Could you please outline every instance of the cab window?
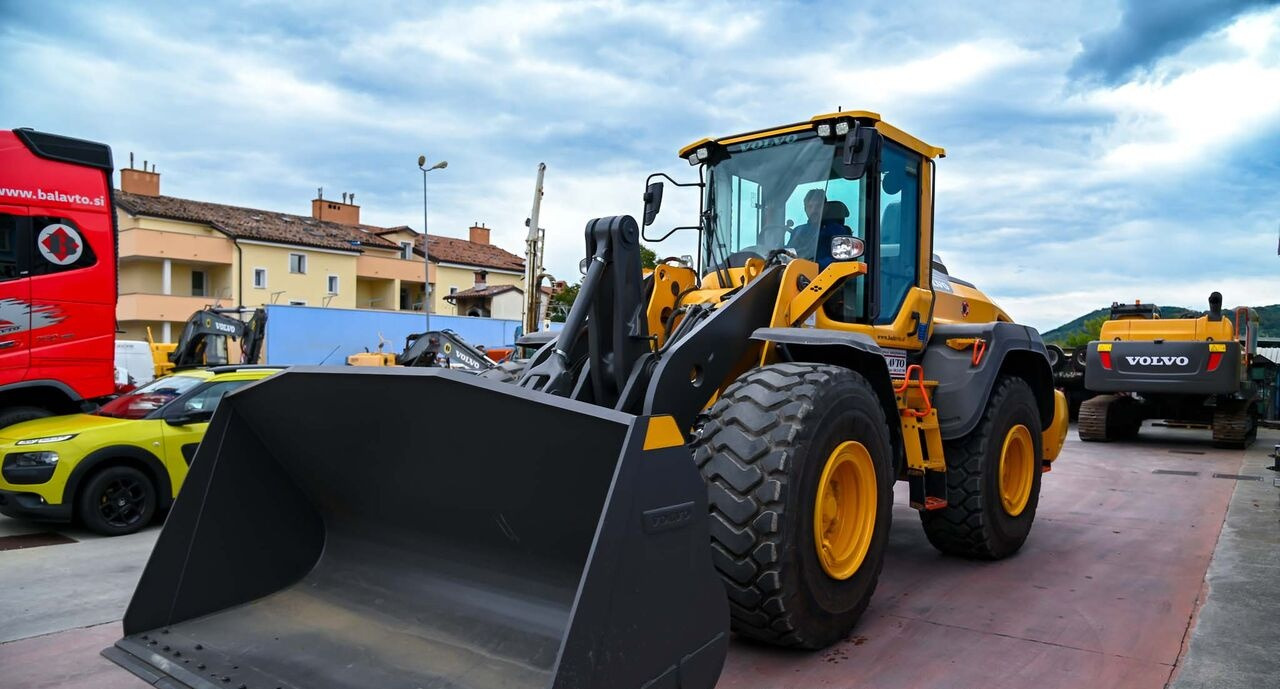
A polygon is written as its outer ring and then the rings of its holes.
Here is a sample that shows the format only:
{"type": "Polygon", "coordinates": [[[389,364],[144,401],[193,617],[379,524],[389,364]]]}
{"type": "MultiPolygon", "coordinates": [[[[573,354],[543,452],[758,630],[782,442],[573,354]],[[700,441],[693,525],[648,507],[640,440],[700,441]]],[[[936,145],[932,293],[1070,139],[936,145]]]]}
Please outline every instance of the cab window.
{"type": "Polygon", "coordinates": [[[879,313],[875,323],[882,324],[892,322],[911,287],[917,284],[919,245],[919,175],[922,162],[921,157],[887,140],[883,146],[879,205],[881,213],[879,259],[879,313]]]}
{"type": "Polygon", "coordinates": [[[25,218],[7,214],[0,214],[0,282],[15,279],[21,276],[18,253],[19,243],[19,220],[25,222],[25,218]]]}

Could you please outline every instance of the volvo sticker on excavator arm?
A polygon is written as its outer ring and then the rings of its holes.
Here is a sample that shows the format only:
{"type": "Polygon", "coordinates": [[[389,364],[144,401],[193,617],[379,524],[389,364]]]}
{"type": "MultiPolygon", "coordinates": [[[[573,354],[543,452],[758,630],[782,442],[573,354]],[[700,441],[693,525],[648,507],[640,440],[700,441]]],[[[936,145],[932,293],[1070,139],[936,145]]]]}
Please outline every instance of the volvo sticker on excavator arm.
{"type": "Polygon", "coordinates": [[[882,349],[882,353],[886,361],[887,366],[891,378],[904,378],[906,374],[907,364],[907,356],[905,350],[890,349],[882,349]]]}

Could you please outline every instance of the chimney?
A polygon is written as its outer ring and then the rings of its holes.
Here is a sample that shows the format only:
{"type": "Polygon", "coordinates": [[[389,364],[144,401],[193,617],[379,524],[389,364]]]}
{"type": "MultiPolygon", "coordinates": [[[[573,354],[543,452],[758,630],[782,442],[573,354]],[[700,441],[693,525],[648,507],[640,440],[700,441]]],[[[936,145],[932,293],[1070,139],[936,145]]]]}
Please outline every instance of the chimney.
{"type": "Polygon", "coordinates": [[[474,288],[485,288],[487,285],[487,271],[481,270],[474,272],[474,288]]]}
{"type": "Polygon", "coordinates": [[[318,191],[317,198],[312,200],[312,215],[314,219],[329,221],[347,225],[359,225],[360,207],[354,204],[354,194],[343,193],[343,198],[341,202],[322,198],[322,192],[318,191]]]}
{"type": "Polygon", "coordinates": [[[130,163],[129,167],[121,170],[121,191],[151,197],[159,196],[159,185],[160,175],[154,171],[154,165],[151,166],[151,170],[147,171],[147,164],[145,160],[142,169],[136,169],[133,165],[133,154],[130,152],[130,163]]]}
{"type": "Polygon", "coordinates": [[[471,242],[486,245],[490,244],[490,228],[485,227],[482,223],[477,223],[470,227],[470,233],[469,238],[471,242]]]}

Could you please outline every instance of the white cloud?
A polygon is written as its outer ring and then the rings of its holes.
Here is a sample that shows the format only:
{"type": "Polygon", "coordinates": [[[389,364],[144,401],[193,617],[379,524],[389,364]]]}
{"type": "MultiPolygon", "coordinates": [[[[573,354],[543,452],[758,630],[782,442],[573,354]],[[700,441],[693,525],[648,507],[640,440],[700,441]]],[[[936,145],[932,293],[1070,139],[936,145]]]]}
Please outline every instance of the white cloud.
{"type": "Polygon", "coordinates": [[[1275,128],[1280,114],[1280,8],[1266,13],[1247,15],[1204,41],[1223,44],[1236,54],[1216,63],[1202,64],[1186,58],[1200,56],[1196,45],[1160,62],[1152,74],[1113,88],[1101,88],[1085,96],[1086,101],[1116,114],[1118,123],[1105,136],[1110,145],[1103,162],[1114,171],[1125,173],[1143,173],[1161,169],[1175,171],[1220,146],[1231,144],[1264,128],[1275,128]]]}

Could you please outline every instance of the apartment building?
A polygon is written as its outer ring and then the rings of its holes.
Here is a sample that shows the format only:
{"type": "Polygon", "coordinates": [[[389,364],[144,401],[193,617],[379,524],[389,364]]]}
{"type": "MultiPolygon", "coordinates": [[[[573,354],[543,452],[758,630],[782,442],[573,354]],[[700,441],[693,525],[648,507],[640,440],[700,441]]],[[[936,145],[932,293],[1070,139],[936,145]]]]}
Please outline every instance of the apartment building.
{"type": "MultiPolygon", "coordinates": [[[[508,287],[522,293],[523,259],[489,243],[490,230],[477,222],[466,239],[431,235],[429,239],[431,299],[424,299],[422,236],[407,226],[385,228],[363,224],[353,195],[343,194],[340,201],[316,196],[309,216],[165,196],[160,193],[160,176],[156,171],[130,168],[121,170],[121,189],[117,190],[120,265],[118,318],[123,339],[146,339],[148,328],[158,341],[174,341],[190,314],[208,305],[255,307],[269,303],[326,307],[392,310],[421,310],[427,301],[434,313],[494,316],[494,299],[502,295],[462,301],[463,311],[449,295],[491,285],[508,287]]],[[[496,309],[506,317],[512,317],[505,301],[496,309]]]]}

